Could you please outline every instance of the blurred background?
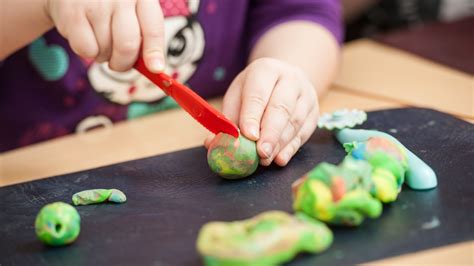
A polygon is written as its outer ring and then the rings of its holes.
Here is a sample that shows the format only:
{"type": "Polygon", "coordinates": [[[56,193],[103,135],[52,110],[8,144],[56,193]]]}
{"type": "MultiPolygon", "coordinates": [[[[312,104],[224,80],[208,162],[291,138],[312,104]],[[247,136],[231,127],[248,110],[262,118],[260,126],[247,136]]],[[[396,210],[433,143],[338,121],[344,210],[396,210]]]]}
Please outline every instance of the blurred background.
{"type": "Polygon", "coordinates": [[[387,46],[400,49],[417,56],[474,76],[474,0],[342,0],[344,11],[344,19],[346,26],[346,43],[352,43],[356,40],[371,40],[387,46]]]}
{"type": "MultiPolygon", "coordinates": [[[[474,15],[474,0],[343,0],[344,12],[344,18],[346,25],[346,41],[350,41],[356,39],[364,37],[370,37],[376,34],[386,33],[390,31],[422,26],[425,24],[433,22],[443,22],[447,23],[462,19],[474,15]]],[[[472,28],[466,34],[472,34],[474,29],[472,28]]]]}

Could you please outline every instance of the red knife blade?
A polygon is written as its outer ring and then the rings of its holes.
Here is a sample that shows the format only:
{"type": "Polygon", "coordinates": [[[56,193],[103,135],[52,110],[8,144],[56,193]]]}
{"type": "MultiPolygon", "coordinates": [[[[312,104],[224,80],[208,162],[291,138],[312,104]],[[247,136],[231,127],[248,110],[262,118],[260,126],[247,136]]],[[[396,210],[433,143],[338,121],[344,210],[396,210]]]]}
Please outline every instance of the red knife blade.
{"type": "Polygon", "coordinates": [[[237,126],[223,115],[223,114],[213,107],[202,98],[189,88],[163,73],[153,73],[148,70],[144,63],[143,59],[139,58],[135,65],[135,69],[137,70],[165,92],[165,93],[171,97],[186,111],[202,125],[214,134],[217,134],[222,132],[233,136],[237,138],[239,135],[239,131],[237,126]]]}

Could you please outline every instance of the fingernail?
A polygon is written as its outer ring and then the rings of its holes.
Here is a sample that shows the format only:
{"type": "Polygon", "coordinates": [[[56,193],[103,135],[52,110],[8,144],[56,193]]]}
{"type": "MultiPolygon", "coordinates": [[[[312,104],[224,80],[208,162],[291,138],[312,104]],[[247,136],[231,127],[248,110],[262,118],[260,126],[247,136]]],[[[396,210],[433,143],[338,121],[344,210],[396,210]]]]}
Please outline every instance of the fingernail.
{"type": "Polygon", "coordinates": [[[248,129],[249,133],[253,139],[253,140],[257,140],[259,137],[258,129],[254,126],[248,126],[248,129]]]}
{"type": "Polygon", "coordinates": [[[283,154],[281,154],[280,157],[284,164],[287,164],[289,160],[289,155],[285,153],[283,154]]]}
{"type": "Polygon", "coordinates": [[[163,61],[157,58],[152,58],[150,62],[150,67],[152,72],[160,72],[164,70],[164,65],[163,61]]]}
{"type": "Polygon", "coordinates": [[[262,149],[266,157],[266,158],[270,158],[272,154],[273,150],[272,145],[269,143],[263,143],[262,145],[262,149]]]}

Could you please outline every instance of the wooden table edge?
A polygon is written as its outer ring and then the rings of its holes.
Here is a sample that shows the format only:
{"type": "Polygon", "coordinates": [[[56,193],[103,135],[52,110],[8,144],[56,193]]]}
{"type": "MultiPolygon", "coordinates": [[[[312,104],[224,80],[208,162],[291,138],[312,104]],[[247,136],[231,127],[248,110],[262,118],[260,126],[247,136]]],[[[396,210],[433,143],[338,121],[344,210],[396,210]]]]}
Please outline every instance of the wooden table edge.
{"type": "Polygon", "coordinates": [[[353,45],[370,45],[377,46],[385,50],[390,50],[398,54],[402,54],[405,56],[411,57],[426,64],[434,66],[434,67],[443,69],[447,71],[452,72],[470,79],[474,79],[474,76],[468,73],[463,71],[440,63],[429,59],[422,56],[403,49],[398,47],[388,45],[369,38],[364,38],[352,41],[346,44],[345,48],[349,48],[353,45]]]}
{"type": "Polygon", "coordinates": [[[474,265],[474,240],[469,240],[471,241],[460,242],[452,244],[405,254],[398,256],[396,256],[361,264],[362,265],[380,266],[405,265],[415,265],[419,266],[426,265],[470,265],[470,266],[474,265]]]}

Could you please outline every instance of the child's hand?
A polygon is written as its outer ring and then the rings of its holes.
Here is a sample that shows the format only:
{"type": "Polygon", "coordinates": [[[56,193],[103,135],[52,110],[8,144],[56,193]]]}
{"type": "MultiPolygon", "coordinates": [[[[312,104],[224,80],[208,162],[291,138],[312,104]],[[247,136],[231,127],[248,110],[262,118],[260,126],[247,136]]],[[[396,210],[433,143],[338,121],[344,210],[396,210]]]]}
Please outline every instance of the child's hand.
{"type": "MultiPolygon", "coordinates": [[[[297,151],[309,138],[316,128],[319,109],[317,95],[315,89],[303,72],[303,71],[296,67],[275,59],[262,58],[254,61],[236,77],[226,93],[223,102],[223,113],[238,125],[244,135],[248,138],[257,141],[257,149],[262,165],[267,166],[274,160],[279,166],[285,166],[297,151]]],[[[212,138],[208,138],[205,143],[207,147],[212,138]]]]}
{"type": "Polygon", "coordinates": [[[59,31],[69,42],[74,52],[85,58],[94,59],[99,62],[108,62],[111,69],[118,71],[126,71],[133,66],[139,55],[141,43],[143,37],[143,56],[146,64],[150,71],[158,72],[164,69],[164,37],[163,14],[158,0],[46,0],[45,9],[59,31]]]}

